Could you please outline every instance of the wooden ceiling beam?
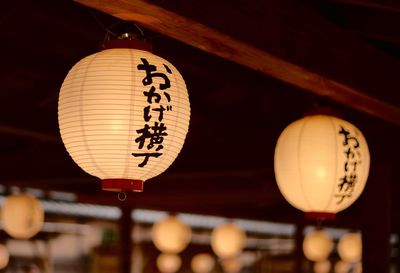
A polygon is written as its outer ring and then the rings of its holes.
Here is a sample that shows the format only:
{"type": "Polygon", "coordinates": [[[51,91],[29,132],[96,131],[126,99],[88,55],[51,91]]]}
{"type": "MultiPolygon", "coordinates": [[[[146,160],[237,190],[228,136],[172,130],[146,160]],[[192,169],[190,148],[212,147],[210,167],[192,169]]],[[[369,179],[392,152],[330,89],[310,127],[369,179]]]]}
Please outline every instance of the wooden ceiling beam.
{"type": "Polygon", "coordinates": [[[364,0],[330,0],[330,1],[338,3],[351,5],[370,8],[388,11],[393,12],[400,12],[400,6],[399,2],[395,1],[384,1],[364,0]]]}
{"type": "MultiPolygon", "coordinates": [[[[372,96],[361,90],[318,73],[311,70],[295,64],[239,39],[207,26],[200,22],[185,17],[161,7],[142,0],[75,0],[82,4],[99,10],[126,21],[135,22],[147,28],[218,56],[229,60],[296,86],[363,112],[390,122],[400,125],[400,108],[396,106],[372,96]]],[[[229,11],[227,6],[223,17],[229,20],[229,11]]],[[[365,75],[364,80],[368,82],[373,75],[365,75]]],[[[198,10],[199,14],[209,14],[204,10],[198,10]]],[[[371,56],[364,56],[366,60],[370,60],[371,56]]],[[[233,17],[231,24],[237,24],[233,17]]],[[[345,65],[336,69],[346,69],[345,65]]],[[[262,33],[266,36],[270,33],[262,33]]],[[[362,67],[363,63],[358,65],[362,67]]]]}

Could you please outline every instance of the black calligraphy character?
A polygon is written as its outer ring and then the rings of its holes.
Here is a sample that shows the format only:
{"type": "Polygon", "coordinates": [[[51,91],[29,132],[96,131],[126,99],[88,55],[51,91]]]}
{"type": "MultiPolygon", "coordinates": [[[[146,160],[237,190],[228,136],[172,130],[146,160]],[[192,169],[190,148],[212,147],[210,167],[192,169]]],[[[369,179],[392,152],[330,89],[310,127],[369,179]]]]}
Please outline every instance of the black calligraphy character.
{"type": "Polygon", "coordinates": [[[157,148],[156,147],[156,151],[163,149],[163,145],[160,144],[164,141],[164,136],[165,136],[169,135],[165,132],[167,128],[163,123],[154,122],[154,126],[150,127],[149,125],[145,124],[143,128],[136,131],[137,133],[142,134],[134,140],[136,141],[134,142],[139,143],[139,149],[142,149],[147,138],[150,141],[146,148],[149,150],[153,148],[155,144],[159,144],[157,148]],[[152,131],[149,130],[151,129],[152,131]]]}
{"type": "Polygon", "coordinates": [[[153,100],[151,99],[155,98],[154,102],[159,103],[161,99],[161,95],[157,93],[156,94],[156,89],[152,86],[149,91],[144,91],[143,93],[147,98],[147,102],[151,104],[152,102],[153,104],[153,100]]]}
{"type": "Polygon", "coordinates": [[[151,118],[152,116],[150,114],[150,106],[146,106],[144,109],[144,119],[147,123],[151,118]]]}
{"type": "Polygon", "coordinates": [[[337,197],[341,199],[337,201],[336,204],[338,205],[343,202],[346,197],[351,197],[351,194],[335,194],[335,197],[337,197]]]}
{"type": "MultiPolygon", "coordinates": [[[[138,70],[143,70],[146,72],[146,76],[142,81],[143,85],[147,86],[153,83],[153,78],[156,77],[162,78],[164,81],[164,83],[160,83],[159,88],[160,90],[164,90],[170,88],[170,81],[166,74],[158,72],[154,72],[157,71],[157,67],[154,65],[149,64],[149,63],[146,58],[141,58],[141,60],[143,64],[138,64],[137,67],[138,70]]],[[[166,68],[167,73],[172,74],[172,72],[168,66],[164,64],[165,70],[166,68]]]]}
{"type": "Polygon", "coordinates": [[[343,152],[346,154],[347,159],[351,159],[349,158],[353,159],[355,156],[355,155],[351,148],[349,147],[348,149],[343,152]]]}
{"type": "Polygon", "coordinates": [[[350,195],[354,188],[354,187],[357,181],[357,174],[353,173],[349,174],[351,175],[344,175],[344,177],[340,178],[341,183],[338,185],[340,193],[342,191],[344,186],[346,186],[346,189],[343,191],[348,192],[350,189],[350,195]]]}
{"type": "Polygon", "coordinates": [[[354,144],[353,148],[358,148],[359,146],[359,142],[357,138],[352,136],[348,136],[350,135],[350,132],[346,130],[341,126],[341,131],[340,129],[339,134],[342,134],[345,138],[343,142],[343,145],[349,145],[349,140],[351,140],[355,141],[355,146],[354,144]]]}
{"type": "Polygon", "coordinates": [[[138,167],[145,167],[143,166],[147,165],[149,158],[152,157],[158,158],[158,157],[163,154],[161,153],[133,153],[131,154],[135,157],[144,157],[144,159],[142,163],[138,164],[138,167]]]}

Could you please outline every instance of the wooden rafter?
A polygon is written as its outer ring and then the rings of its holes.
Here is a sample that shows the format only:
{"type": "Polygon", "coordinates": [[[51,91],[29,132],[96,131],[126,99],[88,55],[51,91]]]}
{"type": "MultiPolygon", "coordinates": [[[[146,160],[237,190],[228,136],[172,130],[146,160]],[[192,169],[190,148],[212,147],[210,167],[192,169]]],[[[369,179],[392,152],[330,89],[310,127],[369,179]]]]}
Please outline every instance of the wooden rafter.
{"type": "Polygon", "coordinates": [[[124,20],[138,23],[143,26],[150,29],[200,49],[242,65],[314,93],[320,96],[326,97],[335,101],[384,120],[400,125],[400,108],[371,96],[360,90],[348,85],[285,60],[257,47],[195,21],[143,0],[75,0],[78,2],[124,20]]]}

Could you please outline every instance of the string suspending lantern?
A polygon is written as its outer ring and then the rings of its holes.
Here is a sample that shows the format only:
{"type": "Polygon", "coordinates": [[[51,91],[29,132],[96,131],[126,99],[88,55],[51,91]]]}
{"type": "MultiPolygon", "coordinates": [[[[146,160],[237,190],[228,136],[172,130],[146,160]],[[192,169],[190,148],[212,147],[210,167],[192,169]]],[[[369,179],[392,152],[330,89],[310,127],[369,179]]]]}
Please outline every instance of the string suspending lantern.
{"type": "Polygon", "coordinates": [[[349,207],[361,194],[365,186],[369,172],[370,156],[366,140],[360,131],[352,124],[346,121],[332,116],[322,115],[315,115],[305,117],[294,122],[284,129],[277,142],[275,153],[274,164],[276,180],[281,193],[289,203],[298,209],[304,211],[311,218],[327,219],[334,218],[336,213],[349,207]]]}
{"type": "Polygon", "coordinates": [[[4,230],[12,237],[18,239],[28,239],[32,237],[38,233],[43,225],[44,221],[44,210],[40,202],[33,196],[26,194],[15,194],[7,197],[1,211],[2,222],[4,230]]]}
{"type": "Polygon", "coordinates": [[[154,224],[152,231],[152,239],[154,244],[159,251],[166,253],[170,253],[174,254],[179,253],[185,249],[189,243],[191,239],[191,228],[184,223],[177,217],[171,215],[154,224]]]}
{"type": "Polygon", "coordinates": [[[211,246],[216,255],[221,258],[231,258],[235,257],[241,253],[244,246],[246,242],[246,235],[244,231],[239,228],[236,224],[228,222],[230,223],[225,223],[216,227],[212,232],[211,237],[211,246]]]}
{"type": "Polygon", "coordinates": [[[311,232],[305,236],[303,243],[303,252],[306,258],[311,261],[318,262],[325,261],[330,254],[333,248],[333,241],[331,237],[325,232],[321,229],[318,229],[311,232]]]}
{"type": "Polygon", "coordinates": [[[173,162],[182,148],[189,127],[190,107],[186,85],[179,71],[170,63],[164,59],[149,52],[150,48],[148,44],[135,40],[112,40],[105,44],[105,49],[84,58],[72,67],[65,79],[60,90],[58,109],[58,117],[61,136],[65,146],[72,159],[86,172],[101,179],[103,190],[122,191],[128,190],[142,191],[144,181],[156,176],[165,171],[173,162]]]}

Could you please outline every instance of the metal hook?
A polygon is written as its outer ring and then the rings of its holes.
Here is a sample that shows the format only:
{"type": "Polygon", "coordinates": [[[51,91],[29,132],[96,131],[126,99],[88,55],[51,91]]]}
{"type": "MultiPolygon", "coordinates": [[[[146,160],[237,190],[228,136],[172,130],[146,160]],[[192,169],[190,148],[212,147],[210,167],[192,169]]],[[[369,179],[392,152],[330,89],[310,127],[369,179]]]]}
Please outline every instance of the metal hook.
{"type": "Polygon", "coordinates": [[[127,198],[127,194],[124,192],[122,191],[118,193],[118,199],[121,201],[125,201],[127,198]]]}

